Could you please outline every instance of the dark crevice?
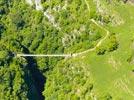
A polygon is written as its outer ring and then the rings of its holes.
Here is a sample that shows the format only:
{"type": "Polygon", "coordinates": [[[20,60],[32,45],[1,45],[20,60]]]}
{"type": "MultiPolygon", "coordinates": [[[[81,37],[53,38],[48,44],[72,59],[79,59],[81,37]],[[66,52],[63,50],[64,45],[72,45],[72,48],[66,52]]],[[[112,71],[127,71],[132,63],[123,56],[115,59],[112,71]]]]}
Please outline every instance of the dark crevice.
{"type": "Polygon", "coordinates": [[[39,100],[44,100],[45,99],[43,95],[42,96],[42,92],[44,91],[44,86],[46,79],[42,74],[38,68],[37,69],[37,65],[36,60],[35,60],[31,57],[27,57],[26,59],[28,63],[28,68],[34,81],[34,84],[38,93],[39,97],[39,100]]]}
{"type": "MultiPolygon", "coordinates": [[[[26,58],[28,65],[27,63],[27,68],[29,71],[31,75],[33,81],[34,87],[35,85],[36,90],[38,93],[38,100],[44,100],[45,98],[42,94],[42,93],[44,90],[44,86],[46,81],[46,77],[42,74],[38,68],[36,60],[32,57],[25,57],[25,60],[26,58]]],[[[29,51],[25,46],[21,45],[22,49],[23,47],[23,52],[29,54],[30,52],[29,51]]],[[[35,99],[36,100],[34,97],[32,100],[35,99]]]]}

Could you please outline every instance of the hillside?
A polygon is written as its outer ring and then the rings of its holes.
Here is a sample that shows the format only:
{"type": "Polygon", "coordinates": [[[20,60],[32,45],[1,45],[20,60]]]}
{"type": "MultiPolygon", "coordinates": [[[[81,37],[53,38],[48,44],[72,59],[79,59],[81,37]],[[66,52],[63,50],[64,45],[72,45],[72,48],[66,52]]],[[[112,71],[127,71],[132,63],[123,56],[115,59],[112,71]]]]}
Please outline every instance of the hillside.
{"type": "Polygon", "coordinates": [[[134,80],[134,31],[134,0],[0,0],[0,92],[0,100],[133,100],[134,98],[134,86],[133,88],[134,80]]]}

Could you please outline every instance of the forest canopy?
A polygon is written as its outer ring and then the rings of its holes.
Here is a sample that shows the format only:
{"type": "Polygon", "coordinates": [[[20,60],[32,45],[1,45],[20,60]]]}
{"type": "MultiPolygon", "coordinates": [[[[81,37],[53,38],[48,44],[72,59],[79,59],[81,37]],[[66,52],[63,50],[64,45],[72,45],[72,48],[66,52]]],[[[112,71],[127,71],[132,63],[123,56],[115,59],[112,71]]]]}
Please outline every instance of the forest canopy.
{"type": "Polygon", "coordinates": [[[132,72],[133,68],[133,45],[131,46],[133,40],[133,35],[134,31],[132,30],[134,18],[133,13],[134,8],[132,5],[133,0],[0,0],[0,92],[0,100],[70,100],[113,100],[111,99],[117,100],[121,99],[125,97],[129,100],[134,100],[128,98],[133,98],[134,88],[130,88],[132,84],[129,80],[133,80],[132,72]],[[17,54],[69,54],[69,57],[18,57],[17,54]],[[124,9],[127,9],[126,13],[129,13],[124,15],[124,9]],[[127,79],[127,75],[132,76],[127,79]],[[119,95],[117,95],[117,90],[119,90],[119,95]]]}

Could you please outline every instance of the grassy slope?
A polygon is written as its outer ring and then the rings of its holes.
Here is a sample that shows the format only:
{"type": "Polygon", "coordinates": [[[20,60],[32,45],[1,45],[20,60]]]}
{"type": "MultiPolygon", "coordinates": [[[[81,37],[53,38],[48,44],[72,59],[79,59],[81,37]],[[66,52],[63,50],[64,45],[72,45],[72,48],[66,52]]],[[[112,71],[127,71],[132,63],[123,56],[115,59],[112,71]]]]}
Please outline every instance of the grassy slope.
{"type": "Polygon", "coordinates": [[[85,63],[90,66],[91,72],[93,79],[96,92],[96,94],[101,95],[105,94],[103,93],[108,93],[112,95],[114,100],[115,99],[120,98],[126,100],[134,100],[131,98],[134,98],[134,90],[133,85],[134,79],[134,75],[131,70],[132,66],[127,61],[131,53],[131,49],[130,47],[132,42],[130,41],[133,39],[134,31],[133,29],[134,25],[133,26],[134,21],[134,17],[133,13],[134,11],[134,7],[133,7],[129,5],[121,5],[117,7],[115,7],[115,10],[119,12],[122,18],[124,19],[125,23],[122,25],[115,27],[106,26],[112,32],[118,33],[117,37],[119,42],[119,46],[118,50],[111,53],[106,54],[102,56],[98,56],[94,53],[90,53],[82,56],[86,56],[82,61],[80,56],[79,60],[80,59],[82,63],[85,63]],[[124,12],[125,10],[125,14],[124,12]]]}
{"type": "MultiPolygon", "coordinates": [[[[54,69],[53,74],[58,72],[61,78],[62,77],[67,77],[62,79],[64,80],[58,80],[61,79],[57,76],[55,76],[49,77],[49,80],[55,80],[52,78],[56,77],[58,84],[56,87],[58,87],[57,91],[61,91],[61,87],[63,86],[64,87],[62,83],[63,82],[67,79],[69,80],[69,82],[66,82],[69,87],[71,84],[71,90],[74,91],[78,91],[78,89],[81,94],[83,89],[87,87],[78,83],[75,83],[75,79],[79,74],[83,75],[79,81],[81,81],[85,79],[86,81],[90,81],[90,83],[93,83],[93,89],[89,94],[92,100],[95,97],[103,100],[103,98],[106,94],[110,94],[113,98],[115,100],[133,100],[134,98],[134,86],[133,88],[134,80],[134,73],[132,73],[132,66],[134,66],[127,62],[127,60],[130,56],[132,51],[131,48],[132,43],[132,39],[134,39],[134,24],[133,26],[134,20],[134,16],[133,14],[134,10],[134,6],[126,5],[128,4],[124,5],[123,4],[121,5],[114,6],[110,5],[109,6],[119,14],[124,21],[124,24],[117,26],[114,27],[109,25],[105,26],[110,32],[116,33],[117,38],[119,43],[119,47],[116,51],[104,54],[105,55],[98,55],[97,56],[95,52],[90,52],[81,56],[79,56],[76,58],[72,58],[65,60],[64,60],[66,64],[70,64],[69,68],[65,65],[64,67],[59,66],[54,69]],[[79,72],[76,70],[80,68],[79,72]],[[93,96],[91,96],[91,93],[92,93],[93,96]],[[84,74],[81,73],[85,72],[84,73],[84,74]]],[[[68,99],[69,94],[65,93],[64,95],[67,95],[68,99]]],[[[75,94],[80,95],[76,92],[72,93],[75,94]]],[[[54,84],[51,83],[52,88],[54,84]]],[[[94,8],[91,5],[91,9],[94,8]]],[[[54,95],[51,91],[51,95],[54,95]]],[[[49,85],[50,83],[46,83],[49,85]]],[[[64,93],[64,91],[61,92],[64,93]]]]}

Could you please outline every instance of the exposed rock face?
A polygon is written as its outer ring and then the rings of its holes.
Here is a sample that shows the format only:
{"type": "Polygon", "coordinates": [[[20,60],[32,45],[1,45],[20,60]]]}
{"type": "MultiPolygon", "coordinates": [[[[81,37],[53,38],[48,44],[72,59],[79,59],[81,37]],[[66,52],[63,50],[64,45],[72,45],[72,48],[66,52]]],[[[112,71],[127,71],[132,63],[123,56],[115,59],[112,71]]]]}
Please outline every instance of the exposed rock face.
{"type": "Polygon", "coordinates": [[[43,10],[43,6],[41,4],[41,0],[26,0],[27,3],[32,6],[34,3],[35,5],[36,10],[43,10]]]}
{"type": "Polygon", "coordinates": [[[129,3],[134,3],[134,0],[123,0],[124,3],[131,2],[129,3]]]}
{"type": "Polygon", "coordinates": [[[134,3],[134,0],[128,0],[129,2],[134,3]]]}
{"type": "Polygon", "coordinates": [[[41,0],[35,0],[36,10],[43,10],[43,8],[41,4],[41,0]]]}
{"type": "Polygon", "coordinates": [[[33,1],[31,0],[26,0],[27,3],[31,5],[33,5],[33,1]]]}

